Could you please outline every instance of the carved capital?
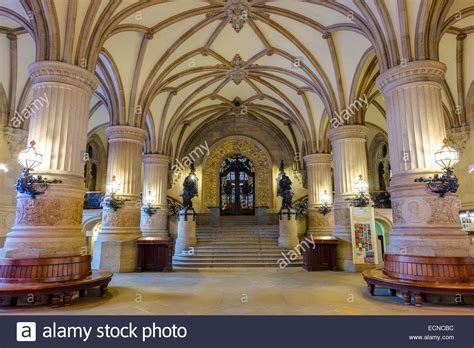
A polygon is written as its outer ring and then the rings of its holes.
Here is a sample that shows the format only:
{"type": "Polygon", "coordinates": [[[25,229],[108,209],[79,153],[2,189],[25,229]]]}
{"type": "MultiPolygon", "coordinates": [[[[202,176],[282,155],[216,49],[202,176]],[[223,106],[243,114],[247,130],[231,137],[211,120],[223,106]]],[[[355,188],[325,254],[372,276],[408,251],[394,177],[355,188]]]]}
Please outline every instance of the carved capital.
{"type": "Polygon", "coordinates": [[[120,125],[116,126],[111,126],[106,129],[107,136],[108,134],[109,143],[114,142],[127,141],[136,142],[142,145],[147,137],[147,132],[140,128],[129,126],[123,126],[120,125]]]}
{"type": "Polygon", "coordinates": [[[333,128],[329,129],[328,133],[328,137],[331,142],[336,140],[347,139],[362,139],[366,140],[368,133],[368,128],[364,126],[360,125],[346,125],[341,127],[333,128]]]}
{"type": "Polygon", "coordinates": [[[28,131],[21,129],[9,127],[4,127],[3,129],[4,137],[6,141],[10,151],[12,158],[16,158],[21,151],[25,149],[27,145],[28,131]]]}
{"type": "Polygon", "coordinates": [[[377,79],[377,83],[383,93],[388,93],[392,90],[400,86],[408,85],[413,83],[424,82],[424,83],[431,82],[442,85],[447,68],[443,63],[436,61],[427,60],[423,61],[413,61],[401,66],[394,67],[381,74],[377,79]]]}
{"type": "Polygon", "coordinates": [[[86,90],[91,94],[95,91],[99,83],[98,78],[92,73],[87,70],[75,65],[54,61],[41,61],[31,64],[29,67],[30,76],[34,85],[38,84],[51,82],[61,84],[66,84],[74,86],[78,88],[86,90]]]}

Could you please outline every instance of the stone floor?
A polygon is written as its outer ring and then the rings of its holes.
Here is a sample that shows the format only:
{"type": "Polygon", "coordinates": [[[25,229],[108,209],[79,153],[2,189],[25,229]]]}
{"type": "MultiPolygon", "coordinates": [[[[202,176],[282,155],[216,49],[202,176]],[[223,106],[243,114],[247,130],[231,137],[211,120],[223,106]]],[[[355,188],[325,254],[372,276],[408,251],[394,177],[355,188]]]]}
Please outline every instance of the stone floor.
{"type": "Polygon", "coordinates": [[[474,307],[465,305],[425,305],[420,308],[405,306],[400,298],[388,296],[382,288],[377,290],[379,296],[371,297],[367,294],[365,283],[360,274],[337,272],[306,272],[299,268],[277,269],[238,269],[195,271],[181,271],[170,273],[145,273],[115,274],[108,293],[104,298],[98,298],[98,290],[93,290],[84,298],[75,300],[71,306],[55,309],[47,307],[0,308],[0,314],[44,314],[123,315],[256,315],[260,314],[275,315],[454,315],[474,315],[474,307]]]}

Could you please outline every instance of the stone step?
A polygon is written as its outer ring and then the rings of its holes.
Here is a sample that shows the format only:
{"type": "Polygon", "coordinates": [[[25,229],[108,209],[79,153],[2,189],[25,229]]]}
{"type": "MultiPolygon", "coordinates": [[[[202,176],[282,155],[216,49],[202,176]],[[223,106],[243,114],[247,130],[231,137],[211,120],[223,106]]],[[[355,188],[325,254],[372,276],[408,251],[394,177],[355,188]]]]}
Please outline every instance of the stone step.
{"type": "MultiPolygon", "coordinates": [[[[181,262],[172,263],[175,269],[184,268],[193,268],[197,269],[204,268],[234,268],[242,267],[240,268],[250,267],[272,267],[279,268],[279,264],[276,262],[237,262],[233,263],[219,262],[208,263],[190,262],[181,263],[181,262]]],[[[301,267],[303,262],[296,262],[288,265],[287,267],[301,267]]]]}

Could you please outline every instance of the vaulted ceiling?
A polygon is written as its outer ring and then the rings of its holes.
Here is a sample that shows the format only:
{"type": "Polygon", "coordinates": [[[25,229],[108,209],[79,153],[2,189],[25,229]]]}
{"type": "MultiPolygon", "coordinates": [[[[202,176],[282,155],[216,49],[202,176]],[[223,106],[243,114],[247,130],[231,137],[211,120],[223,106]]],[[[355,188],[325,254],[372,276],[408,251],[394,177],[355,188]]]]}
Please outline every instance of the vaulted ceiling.
{"type": "MultiPolygon", "coordinates": [[[[465,62],[474,59],[472,1],[367,0],[315,1],[148,1],[24,0],[20,1],[0,0],[0,34],[1,60],[8,58],[8,34],[18,37],[18,52],[15,106],[19,98],[28,99],[28,78],[25,67],[34,60],[51,59],[77,64],[97,73],[101,83],[92,102],[90,128],[94,130],[109,124],[126,124],[146,128],[149,134],[146,151],[172,154],[180,151],[189,137],[223,116],[248,117],[276,128],[292,144],[295,152],[324,152],[330,150],[326,135],[330,117],[343,110],[355,100],[364,96],[370,100],[370,107],[354,116],[348,123],[368,123],[382,130],[386,127],[383,100],[375,84],[375,79],[379,73],[406,60],[439,58],[449,66],[444,97],[449,127],[463,124],[462,116],[455,114],[457,94],[468,95],[474,71],[466,62],[463,80],[460,85],[456,67],[456,50],[438,50],[440,42],[445,47],[456,47],[457,35],[465,32],[465,62]]],[[[0,80],[5,88],[12,79],[8,70],[1,68],[0,80]]]]}

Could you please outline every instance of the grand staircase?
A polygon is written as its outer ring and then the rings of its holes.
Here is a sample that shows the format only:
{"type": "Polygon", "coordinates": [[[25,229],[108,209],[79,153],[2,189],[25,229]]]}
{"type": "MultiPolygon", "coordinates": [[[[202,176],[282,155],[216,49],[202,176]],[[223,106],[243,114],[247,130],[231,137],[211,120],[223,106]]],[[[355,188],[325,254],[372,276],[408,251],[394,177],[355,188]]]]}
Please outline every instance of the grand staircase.
{"type": "MultiPolygon", "coordinates": [[[[220,226],[202,226],[198,225],[196,234],[198,241],[196,246],[189,251],[173,257],[173,267],[176,269],[222,268],[239,267],[279,267],[278,259],[284,258],[282,253],[286,254],[286,250],[278,247],[278,238],[279,232],[278,225],[256,225],[253,220],[239,219],[230,219],[230,220],[222,222],[220,226]]],[[[302,267],[302,257],[288,264],[292,267],[302,267]]]]}

